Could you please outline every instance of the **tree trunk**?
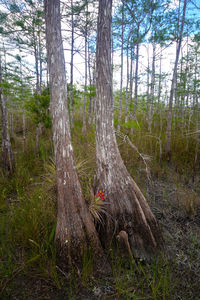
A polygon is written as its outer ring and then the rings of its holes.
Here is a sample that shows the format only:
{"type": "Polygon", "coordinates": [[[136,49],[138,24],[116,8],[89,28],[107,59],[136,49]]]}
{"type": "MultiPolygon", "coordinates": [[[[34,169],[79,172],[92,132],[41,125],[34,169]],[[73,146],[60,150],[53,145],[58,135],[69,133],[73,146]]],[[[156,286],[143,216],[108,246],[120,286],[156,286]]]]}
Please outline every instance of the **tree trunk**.
{"type": "Polygon", "coordinates": [[[40,65],[39,70],[40,70],[39,73],[39,88],[41,92],[42,88],[43,74],[43,66],[42,55],[42,51],[41,36],[41,32],[38,33],[39,37],[39,42],[38,40],[39,44],[39,67],[40,65]]]}
{"type": "Polygon", "coordinates": [[[125,104],[125,123],[129,122],[128,121],[128,101],[130,92],[129,89],[129,47],[130,31],[129,33],[127,43],[126,53],[127,59],[127,76],[126,89],[125,104]]]}
{"type": "Polygon", "coordinates": [[[111,25],[112,19],[111,15],[112,9],[112,0],[101,0],[99,4],[98,29],[97,38],[97,106],[96,149],[98,170],[97,171],[97,189],[104,189],[106,201],[110,204],[107,207],[107,213],[104,217],[104,224],[99,228],[100,236],[105,247],[108,248],[113,238],[121,231],[125,231],[128,235],[129,244],[134,255],[145,257],[157,250],[162,239],[156,220],[149,207],[143,195],[138,187],[129,174],[121,158],[117,144],[114,130],[113,113],[113,106],[111,58],[111,25]]]}
{"type": "Polygon", "coordinates": [[[159,76],[158,91],[158,105],[157,112],[159,109],[161,96],[162,88],[162,84],[161,86],[162,80],[162,45],[160,49],[161,53],[160,51],[159,67],[159,76]]]}
{"type": "Polygon", "coordinates": [[[84,98],[83,115],[83,124],[82,133],[85,134],[86,132],[86,103],[87,97],[86,99],[87,87],[87,80],[88,74],[87,74],[88,58],[87,60],[88,55],[87,51],[88,45],[88,23],[88,6],[87,4],[86,18],[85,23],[86,21],[84,37],[85,41],[85,76],[84,93],[84,98]]]}
{"type": "Polygon", "coordinates": [[[79,262],[85,249],[91,246],[94,250],[93,254],[97,257],[102,256],[102,250],[98,236],[91,216],[82,194],[80,183],[77,174],[73,154],[69,124],[69,118],[67,104],[67,98],[65,65],[61,29],[60,0],[45,0],[45,7],[46,31],[47,49],[48,65],[50,80],[50,95],[51,99],[50,108],[52,117],[53,131],[53,137],[55,156],[56,167],[57,187],[58,192],[57,201],[57,222],[55,239],[59,256],[63,256],[63,262],[67,258],[69,263],[78,260],[79,262]]]}
{"type": "Polygon", "coordinates": [[[3,87],[1,86],[2,82],[2,74],[1,59],[1,55],[0,58],[0,101],[1,109],[2,129],[2,163],[3,171],[12,175],[14,171],[15,167],[14,157],[13,154],[10,140],[9,127],[8,114],[8,110],[6,104],[6,97],[4,92],[3,91],[3,87]]]}
{"type": "Polygon", "coordinates": [[[38,48],[38,42],[37,37],[35,32],[35,28],[33,25],[33,39],[34,55],[35,62],[36,78],[36,93],[39,94],[40,90],[40,80],[39,69],[39,65],[38,48]]]}
{"type": "MultiPolygon", "coordinates": [[[[21,91],[22,107],[22,123],[23,139],[23,152],[25,151],[26,141],[26,125],[25,108],[25,101],[24,90],[23,81],[23,77],[22,62],[20,58],[20,73],[21,87],[21,91]]],[[[21,51],[19,48],[19,52],[21,53],[21,51]]]]}
{"type": "Polygon", "coordinates": [[[92,89],[91,91],[92,86],[92,82],[91,67],[91,56],[90,49],[89,40],[88,43],[88,70],[89,84],[90,88],[89,103],[88,119],[88,123],[89,125],[91,124],[92,116],[92,105],[93,97],[91,95],[92,89]]]}
{"type": "Polygon", "coordinates": [[[120,90],[119,107],[118,122],[118,130],[120,130],[120,126],[122,115],[122,96],[123,80],[123,50],[124,44],[123,46],[124,42],[124,4],[122,4],[122,25],[121,42],[121,69],[120,86],[120,90]]]}
{"type": "Polygon", "coordinates": [[[186,10],[187,0],[184,0],[184,4],[183,11],[181,26],[179,37],[178,47],[177,47],[175,63],[174,67],[172,80],[170,93],[169,104],[168,120],[167,127],[167,140],[165,146],[165,154],[168,160],[172,159],[171,158],[171,138],[172,132],[171,134],[172,120],[172,116],[173,100],[175,83],[176,79],[177,69],[179,57],[181,46],[183,32],[185,17],[186,10]]]}
{"type": "Polygon", "coordinates": [[[130,79],[129,77],[130,81],[130,86],[129,101],[129,114],[131,118],[133,99],[133,87],[134,71],[133,65],[134,63],[134,54],[135,48],[134,50],[134,45],[131,44],[131,54],[130,69],[130,77],[129,75],[130,79]]]}
{"type": "Polygon", "coordinates": [[[74,23],[73,0],[71,0],[71,10],[72,8],[71,17],[71,54],[70,71],[70,117],[71,127],[75,126],[74,125],[74,108],[73,89],[73,68],[74,50],[74,23]]]}
{"type": "MultiPolygon", "coordinates": [[[[197,75],[198,63],[197,50],[196,48],[195,59],[195,68],[194,72],[195,74],[194,86],[193,103],[194,114],[195,126],[195,130],[196,132],[200,131],[200,114],[198,97],[197,88],[197,75]]],[[[199,149],[199,145],[200,143],[198,138],[196,142],[194,161],[193,172],[193,182],[195,182],[195,178],[197,175],[198,169],[200,172],[200,168],[199,149]]]]}
{"type": "MultiPolygon", "coordinates": [[[[40,81],[39,66],[39,62],[38,47],[39,49],[37,35],[35,31],[35,27],[33,25],[33,38],[34,56],[35,60],[36,78],[36,94],[40,94],[41,92],[40,85],[41,87],[40,81]]],[[[37,124],[35,140],[35,149],[36,153],[39,153],[39,137],[41,134],[42,126],[39,122],[39,124],[37,124]]]]}
{"type": "Polygon", "coordinates": [[[153,113],[153,106],[154,96],[155,80],[155,62],[156,48],[156,44],[157,43],[153,42],[153,49],[152,66],[151,83],[150,97],[149,110],[148,115],[149,113],[148,124],[148,130],[151,134],[152,125],[153,113]]]}
{"type": "Polygon", "coordinates": [[[139,35],[140,23],[138,23],[137,26],[137,36],[136,53],[136,61],[135,78],[135,83],[134,100],[134,105],[133,118],[131,119],[135,120],[136,118],[137,105],[138,97],[138,76],[139,60],[139,35]]]}
{"type": "Polygon", "coordinates": [[[150,78],[150,66],[149,51],[149,46],[148,44],[146,48],[147,52],[147,93],[146,91],[147,95],[146,107],[147,109],[147,114],[149,114],[149,90],[150,84],[149,86],[150,78]]]}

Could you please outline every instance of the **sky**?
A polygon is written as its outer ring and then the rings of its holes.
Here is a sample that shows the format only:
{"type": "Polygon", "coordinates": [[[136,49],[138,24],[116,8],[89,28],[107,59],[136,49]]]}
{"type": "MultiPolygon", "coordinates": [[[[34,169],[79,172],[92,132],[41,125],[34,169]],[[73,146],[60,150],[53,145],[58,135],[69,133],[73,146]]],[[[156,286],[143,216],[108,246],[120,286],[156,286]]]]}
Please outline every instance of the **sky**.
{"type": "MultiPolygon", "coordinates": [[[[175,58],[176,47],[175,43],[163,51],[162,66],[162,71],[170,74],[171,75],[175,58]]],[[[75,54],[74,57],[74,83],[81,87],[84,83],[84,59],[83,55],[75,54]]],[[[119,89],[120,85],[120,66],[121,60],[120,55],[120,51],[116,51],[114,55],[114,75],[113,79],[114,89],[115,90],[119,89]]],[[[139,74],[145,72],[147,65],[147,49],[146,51],[147,44],[143,44],[140,48],[139,70],[139,74]]],[[[67,73],[67,79],[69,83],[70,77],[70,63],[71,55],[69,50],[65,50],[66,69],[67,73]]],[[[194,14],[200,19],[200,10],[195,9],[189,4],[187,14],[191,15],[194,14]]],[[[76,41],[76,47],[84,46],[84,39],[79,37],[76,41]]],[[[124,70],[123,83],[125,88],[126,80],[126,57],[124,57],[124,70]]],[[[145,83],[140,82],[139,87],[139,93],[143,93],[145,87],[145,83]]],[[[171,6],[173,7],[177,7],[179,0],[173,0],[171,6]]],[[[152,52],[152,46],[149,44],[150,65],[151,64],[152,52]]],[[[66,38],[66,25],[63,24],[63,37],[66,38]]],[[[66,42],[64,42],[64,49],[70,49],[70,45],[66,42]]],[[[116,6],[121,0],[114,0],[114,9],[116,6]]],[[[27,58],[30,64],[34,64],[33,58],[27,58]]],[[[170,75],[167,82],[167,89],[170,85],[170,75]]],[[[158,66],[159,62],[157,62],[156,72],[158,72],[158,66]]],[[[185,50],[186,51],[183,46],[183,54],[185,50]]],[[[156,51],[160,51],[159,47],[156,51]]],[[[193,0],[197,3],[199,1],[193,0]]],[[[184,40],[182,44],[184,47],[184,40]]],[[[0,8],[1,10],[1,3],[0,8]]]]}
{"type": "MultiPolygon", "coordinates": [[[[168,78],[166,82],[166,89],[169,90],[171,81],[171,77],[173,69],[175,59],[176,51],[176,44],[174,43],[163,51],[162,64],[162,72],[169,74],[168,78]]],[[[76,82],[79,87],[80,83],[84,84],[84,59],[78,53],[74,57],[75,67],[74,74],[74,78],[75,84],[76,82]]],[[[120,55],[121,55],[120,51],[116,51],[114,54],[114,65],[113,80],[114,90],[120,89],[120,69],[121,59],[120,55]]],[[[147,44],[142,44],[140,48],[139,69],[139,73],[144,73],[147,67],[147,44]]],[[[188,6],[187,15],[191,16],[195,14],[200,20],[200,12],[189,4],[188,6]]],[[[65,55],[67,65],[68,77],[69,79],[69,72],[70,52],[66,50],[65,55]]],[[[126,63],[127,59],[124,55],[124,67],[123,85],[125,88],[126,82],[126,63]]],[[[145,82],[139,81],[139,93],[143,93],[145,89],[145,82]]],[[[186,42],[184,39],[182,42],[182,50],[180,56],[186,52],[186,42]]],[[[170,8],[174,8],[178,7],[179,1],[177,0],[173,0],[170,8]]],[[[152,54],[152,47],[150,44],[149,47],[150,64],[151,66],[152,54]]],[[[159,61],[156,61],[156,72],[159,73],[159,61]]],[[[121,1],[115,0],[115,5],[121,1]]],[[[161,50],[157,47],[157,54],[161,50]]],[[[85,43],[82,39],[81,43],[85,43]]],[[[77,42],[80,44],[80,40],[77,42]]]]}

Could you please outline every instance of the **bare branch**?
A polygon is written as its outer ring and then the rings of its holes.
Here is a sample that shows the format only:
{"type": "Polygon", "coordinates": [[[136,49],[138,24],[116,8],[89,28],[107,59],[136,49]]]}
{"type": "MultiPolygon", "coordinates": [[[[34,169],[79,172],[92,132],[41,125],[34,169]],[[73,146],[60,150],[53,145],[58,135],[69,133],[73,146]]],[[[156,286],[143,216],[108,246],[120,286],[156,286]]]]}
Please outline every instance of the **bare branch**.
{"type": "Polygon", "coordinates": [[[115,129],[115,133],[116,133],[118,137],[122,138],[124,142],[127,142],[138,154],[142,160],[145,166],[146,174],[147,174],[147,178],[150,184],[151,184],[151,176],[149,168],[146,162],[147,158],[149,161],[150,157],[150,156],[145,155],[141,154],[136,146],[130,141],[129,137],[120,131],[116,130],[115,129]]]}

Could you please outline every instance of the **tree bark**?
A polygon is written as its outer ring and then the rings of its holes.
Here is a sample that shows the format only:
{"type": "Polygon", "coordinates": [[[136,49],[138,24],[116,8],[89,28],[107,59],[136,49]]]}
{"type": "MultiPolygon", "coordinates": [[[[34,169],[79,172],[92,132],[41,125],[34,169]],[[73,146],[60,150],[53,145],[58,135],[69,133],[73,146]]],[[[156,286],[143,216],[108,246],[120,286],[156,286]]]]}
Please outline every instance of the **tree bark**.
{"type": "Polygon", "coordinates": [[[117,144],[114,130],[113,113],[113,105],[111,55],[111,42],[112,0],[100,0],[99,4],[98,29],[97,38],[97,117],[96,134],[97,174],[97,189],[104,189],[106,201],[109,203],[107,210],[107,214],[103,216],[104,218],[104,224],[100,226],[99,231],[102,242],[106,248],[109,248],[113,238],[122,230],[128,234],[128,239],[131,250],[135,256],[145,257],[152,253],[158,248],[162,240],[160,231],[155,218],[150,209],[143,195],[137,185],[129,174],[122,160],[117,144]]]}
{"type": "Polygon", "coordinates": [[[69,118],[67,104],[67,97],[65,67],[64,55],[61,31],[60,0],[45,0],[46,37],[47,43],[47,49],[50,89],[50,93],[51,101],[50,106],[53,128],[53,137],[55,156],[56,167],[57,187],[58,192],[57,201],[57,222],[55,239],[58,251],[58,255],[63,258],[63,262],[67,258],[66,264],[76,261],[80,261],[84,251],[90,247],[94,250],[93,254],[97,258],[102,255],[102,248],[91,216],[82,194],[80,183],[77,174],[73,154],[69,124],[69,118]]]}
{"type": "Polygon", "coordinates": [[[4,91],[3,93],[2,80],[2,74],[1,59],[1,55],[0,58],[0,101],[1,109],[2,129],[2,167],[4,172],[7,173],[7,172],[12,175],[14,171],[15,167],[14,157],[13,154],[10,140],[9,127],[8,114],[8,110],[6,104],[6,97],[4,91]]]}

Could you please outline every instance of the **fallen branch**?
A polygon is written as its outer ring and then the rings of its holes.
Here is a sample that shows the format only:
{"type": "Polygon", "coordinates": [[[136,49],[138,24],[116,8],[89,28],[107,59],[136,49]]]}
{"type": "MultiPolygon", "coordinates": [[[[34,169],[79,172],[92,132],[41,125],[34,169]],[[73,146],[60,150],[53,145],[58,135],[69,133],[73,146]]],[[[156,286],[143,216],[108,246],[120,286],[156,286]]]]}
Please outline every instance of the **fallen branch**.
{"type": "Polygon", "coordinates": [[[121,132],[117,130],[115,130],[116,135],[121,138],[122,138],[124,142],[127,142],[138,154],[142,160],[145,166],[145,170],[147,175],[147,178],[150,184],[152,183],[151,178],[151,176],[149,168],[146,162],[146,160],[150,158],[149,156],[145,155],[145,156],[139,152],[138,148],[131,142],[128,136],[121,132]]]}

